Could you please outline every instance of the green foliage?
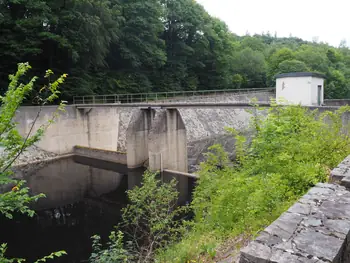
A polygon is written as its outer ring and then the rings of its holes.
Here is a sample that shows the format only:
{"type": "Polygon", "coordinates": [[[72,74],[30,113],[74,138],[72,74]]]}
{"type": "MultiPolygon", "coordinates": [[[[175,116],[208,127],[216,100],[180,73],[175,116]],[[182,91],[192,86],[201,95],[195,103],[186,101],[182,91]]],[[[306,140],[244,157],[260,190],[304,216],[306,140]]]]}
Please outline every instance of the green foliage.
{"type": "MultiPolygon", "coordinates": [[[[9,259],[5,258],[5,254],[7,249],[7,245],[5,244],[0,244],[0,262],[3,263],[20,263],[25,262],[25,259],[9,259]]],[[[57,252],[51,253],[51,254],[40,259],[34,262],[35,263],[46,262],[51,259],[53,259],[56,257],[60,257],[67,254],[66,253],[65,251],[59,251],[57,252]]]]}
{"type": "Polygon", "coordinates": [[[97,235],[93,236],[92,239],[93,239],[93,243],[92,248],[93,248],[93,252],[90,257],[89,261],[95,263],[107,263],[124,262],[128,262],[128,257],[130,257],[127,252],[123,247],[123,233],[119,230],[117,234],[115,231],[112,231],[109,237],[109,241],[107,244],[107,249],[103,250],[102,245],[100,240],[101,238],[97,235]]]}
{"type": "Polygon", "coordinates": [[[295,55],[293,51],[290,49],[285,47],[280,49],[271,55],[270,60],[269,58],[270,69],[275,70],[278,68],[279,64],[283,62],[283,61],[287,61],[295,59],[295,55]]]}
{"type": "MultiPolygon", "coordinates": [[[[4,149],[0,157],[0,185],[15,184],[11,191],[5,192],[0,194],[0,212],[11,219],[13,212],[17,212],[25,213],[32,217],[33,213],[27,206],[30,202],[35,201],[44,195],[29,197],[28,192],[28,188],[23,187],[24,182],[14,180],[10,178],[11,172],[10,168],[14,162],[25,149],[37,142],[41,137],[47,128],[57,115],[57,111],[48,123],[41,126],[34,133],[33,129],[35,120],[30,131],[25,138],[20,135],[17,129],[16,124],[13,119],[18,108],[24,99],[31,91],[37,78],[33,78],[26,84],[20,83],[20,80],[30,68],[29,63],[19,63],[17,74],[9,76],[10,82],[8,89],[4,97],[0,97],[2,103],[0,109],[0,146],[4,149]]],[[[59,93],[58,86],[64,82],[65,74],[55,81],[44,86],[40,90],[41,94],[48,91],[49,95],[45,98],[40,97],[40,93],[37,97],[37,100],[42,106],[57,99],[59,93]]],[[[44,77],[49,78],[52,73],[49,69],[44,77]]],[[[58,107],[58,111],[63,110],[63,104],[58,107]]],[[[39,116],[40,109],[37,116],[39,116]]]]}
{"type": "Polygon", "coordinates": [[[123,241],[124,235],[120,231],[111,233],[106,249],[102,249],[99,236],[93,236],[93,253],[90,258],[90,262],[94,263],[117,262],[151,262],[156,252],[179,240],[185,230],[180,218],[187,209],[186,207],[177,207],[178,192],[175,187],[177,183],[175,179],[168,183],[163,183],[156,178],[157,174],[146,171],[143,177],[142,186],[128,191],[128,196],[130,203],[123,209],[122,218],[122,222],[118,227],[124,232],[127,245],[123,247],[123,241]]]}
{"type": "Polygon", "coordinates": [[[278,74],[282,73],[299,72],[306,72],[311,70],[306,66],[306,65],[304,62],[296,60],[286,60],[288,61],[284,61],[279,64],[277,70],[278,74]]]}
{"type": "Polygon", "coordinates": [[[348,79],[346,78],[344,73],[340,70],[338,70],[331,68],[328,73],[328,77],[332,80],[326,87],[325,89],[327,99],[328,98],[345,98],[349,97],[350,93],[350,83],[348,79]]]}
{"type": "Polygon", "coordinates": [[[251,121],[251,127],[255,132],[251,142],[232,128],[227,129],[236,139],[236,160],[232,163],[220,145],[213,145],[207,155],[207,161],[201,165],[200,178],[194,193],[194,198],[192,205],[195,216],[191,231],[181,242],[158,254],[158,262],[185,262],[191,260],[198,260],[206,255],[210,258],[214,256],[215,249],[222,241],[243,234],[254,234],[268,225],[309,189],[317,183],[326,181],[330,171],[350,153],[350,139],[348,135],[348,127],[343,127],[341,115],[345,112],[350,112],[350,107],[344,107],[335,112],[323,111],[325,112],[312,111],[300,106],[281,107],[274,104],[270,109],[261,110],[258,114],[254,114],[251,121]]]}
{"type": "Polygon", "coordinates": [[[325,50],[319,48],[315,48],[311,45],[302,45],[298,50],[296,54],[296,59],[302,61],[309,67],[314,71],[323,72],[321,73],[326,73],[328,69],[328,65],[329,61],[327,57],[326,52],[325,50]]]}
{"type": "MultiPolygon", "coordinates": [[[[247,88],[261,88],[274,85],[274,76],[281,72],[306,70],[324,73],[328,76],[326,98],[341,98],[350,96],[348,83],[340,83],[334,70],[338,71],[348,79],[350,78],[350,51],[343,43],[338,49],[323,43],[308,42],[294,37],[279,38],[268,33],[261,35],[239,37],[231,33],[226,24],[218,19],[209,15],[196,1],[190,0],[103,0],[99,1],[87,0],[33,0],[29,1],[8,0],[0,2],[0,62],[0,87],[4,87],[9,73],[13,71],[18,60],[33,61],[34,76],[48,68],[54,69],[57,73],[68,72],[70,76],[61,95],[65,99],[69,101],[76,95],[162,91],[247,88]]],[[[33,98],[29,97],[27,103],[33,98]]]]}
{"type": "MultiPolygon", "coordinates": [[[[16,180],[11,177],[12,173],[11,167],[21,154],[29,147],[38,142],[47,128],[55,119],[59,111],[63,110],[63,104],[59,105],[57,110],[49,121],[34,131],[34,125],[41,111],[41,107],[46,104],[51,103],[57,99],[60,92],[58,89],[68,75],[64,74],[53,82],[49,82],[50,76],[54,73],[48,69],[44,77],[48,79],[48,84],[43,86],[36,97],[36,101],[40,104],[39,110],[30,130],[26,136],[22,137],[18,131],[14,119],[17,110],[23,101],[33,89],[38,78],[34,77],[26,84],[22,83],[22,79],[31,67],[28,63],[20,63],[16,74],[9,76],[10,83],[4,96],[0,97],[1,102],[0,111],[0,145],[1,149],[0,160],[0,184],[1,188],[0,199],[0,213],[10,219],[12,219],[15,212],[25,214],[32,217],[35,213],[27,206],[32,202],[36,201],[45,195],[41,194],[34,196],[30,196],[28,188],[24,186],[25,182],[16,180]]],[[[6,259],[4,255],[7,247],[4,243],[0,249],[0,262],[22,262],[25,260],[15,259],[6,259]]],[[[36,262],[46,262],[46,260],[63,255],[64,251],[54,253],[39,260],[36,262]]]]}
{"type": "Polygon", "coordinates": [[[246,48],[236,53],[235,59],[237,64],[234,67],[237,72],[243,76],[245,85],[247,87],[265,87],[265,82],[267,67],[264,55],[260,51],[255,51],[250,48],[246,48]]]}
{"type": "Polygon", "coordinates": [[[49,255],[42,258],[34,262],[34,263],[47,262],[47,261],[55,258],[56,257],[60,257],[64,255],[66,255],[68,254],[64,251],[57,251],[59,252],[54,252],[49,255]]]}

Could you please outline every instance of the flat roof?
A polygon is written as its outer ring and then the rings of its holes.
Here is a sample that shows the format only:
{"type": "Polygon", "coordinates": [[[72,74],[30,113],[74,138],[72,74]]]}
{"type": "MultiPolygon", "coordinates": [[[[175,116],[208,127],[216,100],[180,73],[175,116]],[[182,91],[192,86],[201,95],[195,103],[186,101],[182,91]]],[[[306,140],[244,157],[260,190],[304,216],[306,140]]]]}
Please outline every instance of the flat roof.
{"type": "Polygon", "coordinates": [[[323,74],[315,72],[290,72],[292,73],[287,73],[279,74],[275,76],[276,79],[280,78],[297,77],[314,77],[326,79],[326,76],[323,74]]]}

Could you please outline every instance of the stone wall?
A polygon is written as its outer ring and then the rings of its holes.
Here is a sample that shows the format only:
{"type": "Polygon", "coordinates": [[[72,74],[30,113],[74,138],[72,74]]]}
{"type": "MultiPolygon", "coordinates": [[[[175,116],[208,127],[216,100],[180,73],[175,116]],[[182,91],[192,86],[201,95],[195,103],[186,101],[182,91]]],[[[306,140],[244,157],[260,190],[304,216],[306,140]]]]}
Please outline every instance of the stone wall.
{"type": "Polygon", "coordinates": [[[272,90],[258,91],[247,92],[235,93],[223,93],[215,94],[214,91],[212,94],[193,96],[185,98],[184,97],[176,98],[177,97],[164,100],[154,101],[157,102],[162,102],[166,103],[173,102],[187,102],[191,103],[196,102],[234,102],[249,103],[253,99],[260,102],[269,102],[275,98],[275,89],[270,89],[272,90]]]}
{"type": "MultiPolygon", "coordinates": [[[[350,262],[350,193],[345,187],[335,184],[323,184],[319,183],[313,188],[288,210],[269,226],[253,241],[246,247],[241,250],[240,263],[265,263],[276,262],[280,263],[295,262],[306,262],[310,263],[325,262],[346,263],[350,262]]],[[[350,156],[336,168],[332,172],[332,176],[333,180],[342,180],[350,168],[350,156]]]]}
{"type": "Polygon", "coordinates": [[[249,133],[249,123],[252,115],[244,109],[226,108],[228,109],[206,108],[199,109],[185,108],[179,109],[179,110],[186,128],[187,134],[187,141],[188,163],[192,172],[191,166],[192,167],[204,160],[204,153],[208,152],[208,147],[209,147],[215,144],[219,144],[223,145],[226,151],[234,154],[235,139],[225,131],[225,127],[229,127],[234,128],[241,132],[245,133],[249,133]]]}

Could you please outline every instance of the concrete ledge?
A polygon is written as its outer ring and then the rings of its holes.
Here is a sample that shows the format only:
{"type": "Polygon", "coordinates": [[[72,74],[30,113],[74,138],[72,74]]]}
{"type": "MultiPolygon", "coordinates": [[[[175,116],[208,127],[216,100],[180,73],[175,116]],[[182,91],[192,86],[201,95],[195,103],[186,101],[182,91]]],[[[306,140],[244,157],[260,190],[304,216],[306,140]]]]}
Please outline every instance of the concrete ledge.
{"type": "Polygon", "coordinates": [[[175,176],[179,175],[181,176],[197,179],[199,179],[199,175],[195,174],[188,173],[176,171],[165,169],[164,168],[163,173],[164,173],[168,175],[175,176]]]}
{"type": "Polygon", "coordinates": [[[73,151],[74,154],[77,155],[92,158],[104,160],[114,162],[120,164],[127,164],[127,157],[126,153],[122,152],[112,151],[99,149],[86,147],[82,146],[74,146],[73,151]]]}
{"type": "Polygon", "coordinates": [[[260,233],[260,235],[246,247],[241,250],[241,254],[240,263],[262,263],[279,262],[283,263],[296,262],[307,262],[311,263],[322,262],[332,262],[341,263],[350,262],[350,192],[344,187],[337,185],[319,183],[313,188],[286,212],[280,216],[277,220],[260,233]]]}

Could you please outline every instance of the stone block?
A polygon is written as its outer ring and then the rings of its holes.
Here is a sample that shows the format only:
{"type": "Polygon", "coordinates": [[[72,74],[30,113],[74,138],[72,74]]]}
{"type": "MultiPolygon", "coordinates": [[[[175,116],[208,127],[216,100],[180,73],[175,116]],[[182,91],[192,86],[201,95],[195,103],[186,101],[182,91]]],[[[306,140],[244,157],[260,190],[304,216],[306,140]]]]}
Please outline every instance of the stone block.
{"type": "Polygon", "coordinates": [[[310,229],[305,229],[296,235],[293,239],[294,248],[294,252],[297,253],[305,254],[307,258],[310,257],[315,257],[325,259],[331,262],[336,258],[339,252],[342,247],[344,240],[339,239],[339,238],[323,234],[310,229]]]}

